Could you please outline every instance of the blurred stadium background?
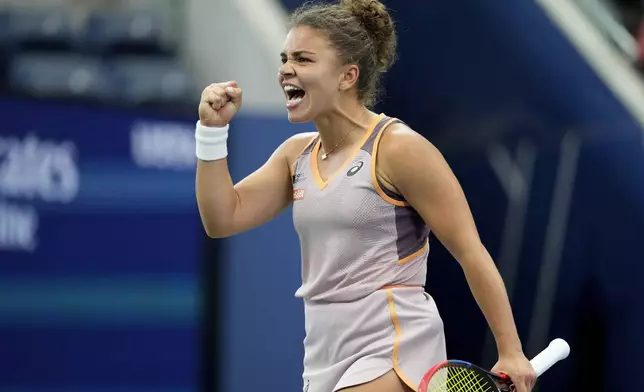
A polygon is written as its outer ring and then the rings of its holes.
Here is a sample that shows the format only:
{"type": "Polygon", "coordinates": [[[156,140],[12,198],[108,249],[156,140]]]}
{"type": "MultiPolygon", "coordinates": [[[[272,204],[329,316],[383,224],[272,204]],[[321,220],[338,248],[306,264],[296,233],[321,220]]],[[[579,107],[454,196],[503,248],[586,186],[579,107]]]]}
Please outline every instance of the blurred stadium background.
{"type": "MultiPolygon", "coordinates": [[[[258,167],[285,137],[312,126],[288,124],[276,77],[287,12],[302,3],[298,0],[0,0],[0,392],[87,392],[298,391],[301,387],[303,323],[301,303],[292,295],[299,284],[299,248],[289,212],[265,226],[227,240],[209,240],[201,228],[194,196],[194,126],[200,90],[210,82],[235,79],[245,90],[245,107],[232,125],[230,164],[236,181],[258,167]]],[[[534,355],[553,337],[565,337],[572,345],[571,357],[544,376],[538,389],[544,392],[634,390],[644,349],[644,143],[644,100],[641,71],[644,58],[644,5],[641,1],[577,0],[533,0],[510,2],[475,0],[418,2],[389,0],[400,34],[399,61],[385,79],[386,92],[377,109],[403,119],[441,148],[465,188],[483,240],[497,261],[506,282],[527,354],[534,355]]],[[[427,289],[437,300],[446,325],[449,356],[491,365],[495,362],[494,345],[457,265],[435,240],[430,259],[427,289]]]]}

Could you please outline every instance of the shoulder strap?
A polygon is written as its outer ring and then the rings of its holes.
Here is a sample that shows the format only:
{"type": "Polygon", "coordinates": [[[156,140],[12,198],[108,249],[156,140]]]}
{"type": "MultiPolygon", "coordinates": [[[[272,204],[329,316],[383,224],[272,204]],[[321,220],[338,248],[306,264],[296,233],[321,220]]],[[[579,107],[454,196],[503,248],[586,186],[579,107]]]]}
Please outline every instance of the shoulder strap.
{"type": "Polygon", "coordinates": [[[292,173],[296,173],[295,172],[300,161],[303,157],[309,156],[315,145],[319,139],[319,134],[316,134],[307,144],[305,148],[302,151],[297,157],[293,163],[292,168],[292,173]]]}
{"type": "Polygon", "coordinates": [[[364,144],[362,148],[363,150],[372,155],[373,155],[374,148],[376,141],[380,138],[380,134],[391,124],[396,123],[401,121],[396,118],[389,117],[385,115],[378,123],[369,137],[364,144]]]}

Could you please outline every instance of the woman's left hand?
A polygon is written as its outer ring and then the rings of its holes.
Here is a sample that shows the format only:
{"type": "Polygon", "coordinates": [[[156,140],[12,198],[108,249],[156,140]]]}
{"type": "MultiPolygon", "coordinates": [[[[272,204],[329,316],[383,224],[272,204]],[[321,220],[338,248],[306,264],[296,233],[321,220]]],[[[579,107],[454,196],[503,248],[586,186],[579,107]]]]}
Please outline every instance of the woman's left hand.
{"type": "Polygon", "coordinates": [[[536,374],[529,361],[522,352],[510,355],[500,356],[498,361],[491,371],[495,373],[503,373],[509,376],[515,386],[517,392],[530,392],[536,383],[536,374]]]}

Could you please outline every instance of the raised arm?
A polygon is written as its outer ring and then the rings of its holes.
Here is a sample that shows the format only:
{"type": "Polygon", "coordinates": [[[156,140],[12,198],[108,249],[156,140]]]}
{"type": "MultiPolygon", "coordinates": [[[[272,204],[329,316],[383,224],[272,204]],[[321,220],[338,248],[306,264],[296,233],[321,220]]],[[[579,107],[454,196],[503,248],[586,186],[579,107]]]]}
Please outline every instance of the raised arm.
{"type": "Polygon", "coordinates": [[[301,152],[310,136],[305,134],[294,136],[281,144],[263,166],[235,185],[228,170],[226,144],[228,124],[241,106],[242,90],[233,82],[210,85],[204,90],[199,108],[200,122],[196,127],[197,153],[196,196],[202,221],[207,234],[214,238],[227,237],[251,229],[264,223],[276,216],[288,206],[292,200],[291,165],[296,156],[301,152]]]}

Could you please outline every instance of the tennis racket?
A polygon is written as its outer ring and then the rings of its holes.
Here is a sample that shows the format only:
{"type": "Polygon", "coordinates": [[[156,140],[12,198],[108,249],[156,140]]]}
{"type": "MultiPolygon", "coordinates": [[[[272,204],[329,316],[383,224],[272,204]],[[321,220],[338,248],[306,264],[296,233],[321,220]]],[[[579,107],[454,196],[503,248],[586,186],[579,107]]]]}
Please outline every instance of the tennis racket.
{"type": "MultiPolygon", "coordinates": [[[[456,360],[449,360],[438,364],[428,371],[420,382],[418,392],[501,392],[514,391],[514,386],[510,377],[504,374],[497,374],[487,371],[468,362],[456,360]]],[[[569,355],[570,347],[566,341],[558,338],[553,340],[548,347],[530,361],[538,377],[559,361],[564,359],[569,355]]]]}

